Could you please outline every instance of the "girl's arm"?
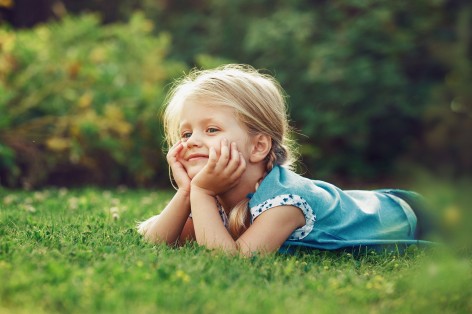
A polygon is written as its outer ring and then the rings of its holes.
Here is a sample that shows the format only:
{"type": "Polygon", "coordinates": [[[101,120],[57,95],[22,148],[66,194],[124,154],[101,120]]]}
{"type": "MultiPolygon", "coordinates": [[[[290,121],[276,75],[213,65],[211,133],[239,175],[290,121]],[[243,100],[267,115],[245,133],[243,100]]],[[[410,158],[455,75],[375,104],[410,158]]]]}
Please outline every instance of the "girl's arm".
{"type": "Polygon", "coordinates": [[[209,248],[219,248],[231,252],[236,250],[235,243],[231,236],[226,229],[220,217],[214,195],[210,194],[206,191],[193,185],[191,193],[191,204],[193,204],[192,212],[192,216],[195,227],[195,237],[199,245],[203,245],[209,248]]]}
{"type": "Polygon", "coordinates": [[[205,167],[195,176],[191,182],[191,186],[190,201],[192,209],[192,216],[195,229],[195,236],[198,243],[209,248],[221,248],[227,251],[234,251],[235,247],[235,243],[220,218],[215,198],[221,192],[226,191],[237,184],[246,167],[245,160],[237,150],[235,142],[229,147],[226,139],[222,139],[220,155],[218,158],[216,151],[213,147],[210,148],[208,161],[205,167]]]}
{"type": "Polygon", "coordinates": [[[196,239],[198,243],[209,248],[217,248],[232,253],[240,253],[244,255],[249,256],[255,252],[264,253],[276,252],[280,247],[294,231],[305,224],[305,216],[299,208],[292,206],[280,206],[272,208],[262,213],[244,233],[241,237],[236,240],[233,239],[223,224],[219,215],[213,197],[202,190],[192,189],[191,198],[191,204],[199,204],[192,207],[193,218],[195,225],[195,229],[196,239]]]}
{"type": "Polygon", "coordinates": [[[167,160],[171,168],[176,183],[179,188],[173,198],[161,213],[161,214],[154,216],[138,225],[138,232],[144,236],[146,240],[156,243],[164,242],[168,244],[176,244],[178,240],[179,243],[194,238],[193,229],[193,222],[189,219],[190,209],[190,180],[183,166],[178,159],[178,154],[183,148],[182,142],[178,142],[170,149],[167,155],[167,160]]]}
{"type": "Polygon", "coordinates": [[[242,236],[235,241],[224,226],[219,216],[215,200],[215,196],[222,190],[226,190],[237,183],[245,168],[245,163],[244,159],[237,150],[233,143],[230,149],[223,141],[220,158],[217,158],[215,150],[211,148],[208,162],[204,169],[192,180],[190,199],[196,239],[198,243],[209,248],[218,248],[231,253],[239,252],[245,255],[250,255],[254,252],[272,252],[277,250],[296,228],[305,225],[305,219],[301,210],[293,206],[283,206],[275,207],[261,214],[242,236]]]}
{"type": "Polygon", "coordinates": [[[189,219],[190,209],[190,202],[188,193],[179,189],[170,202],[160,214],[152,217],[138,225],[138,232],[143,235],[145,239],[151,242],[156,243],[164,242],[168,244],[176,244],[180,237],[183,230],[187,232],[188,234],[188,228],[184,229],[184,227],[189,219]]]}

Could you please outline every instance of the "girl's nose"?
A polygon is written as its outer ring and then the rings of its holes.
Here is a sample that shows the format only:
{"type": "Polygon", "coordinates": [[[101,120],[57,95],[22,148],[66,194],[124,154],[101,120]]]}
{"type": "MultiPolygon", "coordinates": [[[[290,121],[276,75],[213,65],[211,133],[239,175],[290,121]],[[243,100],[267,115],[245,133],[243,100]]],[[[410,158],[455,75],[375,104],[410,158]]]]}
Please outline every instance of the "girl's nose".
{"type": "Polygon", "coordinates": [[[186,143],[187,148],[190,148],[195,146],[199,146],[201,145],[201,141],[200,136],[198,136],[197,132],[193,132],[189,138],[188,137],[185,143],[186,143]]]}

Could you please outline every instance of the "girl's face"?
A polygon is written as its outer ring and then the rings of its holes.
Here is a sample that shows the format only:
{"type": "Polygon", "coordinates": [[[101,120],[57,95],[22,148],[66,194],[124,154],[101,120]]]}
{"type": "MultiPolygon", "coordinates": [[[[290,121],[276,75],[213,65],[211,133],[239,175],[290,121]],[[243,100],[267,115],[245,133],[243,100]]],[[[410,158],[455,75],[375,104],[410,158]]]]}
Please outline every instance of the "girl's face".
{"type": "Polygon", "coordinates": [[[210,147],[214,147],[219,158],[222,139],[227,139],[228,143],[235,142],[239,151],[243,154],[244,158],[248,160],[250,149],[250,139],[247,131],[237,119],[236,114],[232,108],[222,105],[212,104],[208,104],[202,101],[188,101],[183,104],[180,120],[180,134],[185,148],[179,153],[179,160],[183,165],[191,179],[207,164],[210,147]]]}

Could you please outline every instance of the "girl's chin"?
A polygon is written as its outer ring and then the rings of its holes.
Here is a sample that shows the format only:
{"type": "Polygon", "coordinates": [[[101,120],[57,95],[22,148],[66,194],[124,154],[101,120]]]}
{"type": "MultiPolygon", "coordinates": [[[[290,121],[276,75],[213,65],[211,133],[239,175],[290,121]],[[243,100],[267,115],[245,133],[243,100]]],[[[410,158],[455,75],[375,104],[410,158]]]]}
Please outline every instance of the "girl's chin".
{"type": "Polygon", "coordinates": [[[187,173],[190,179],[192,179],[202,170],[200,169],[189,169],[188,168],[187,173]]]}

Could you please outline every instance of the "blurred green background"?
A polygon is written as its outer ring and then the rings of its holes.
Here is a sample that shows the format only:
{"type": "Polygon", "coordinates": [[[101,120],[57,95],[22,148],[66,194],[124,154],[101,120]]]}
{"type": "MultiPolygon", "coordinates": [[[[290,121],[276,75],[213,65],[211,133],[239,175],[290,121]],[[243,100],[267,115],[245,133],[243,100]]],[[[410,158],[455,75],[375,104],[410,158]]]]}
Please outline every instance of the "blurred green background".
{"type": "Polygon", "coordinates": [[[469,180],[472,175],[472,69],[472,2],[439,0],[393,1],[344,0],[330,1],[290,0],[281,1],[257,0],[226,1],[216,0],[185,1],[151,0],[134,1],[0,0],[0,186],[34,188],[50,185],[73,186],[87,184],[110,186],[121,184],[142,187],[170,186],[159,117],[165,96],[171,82],[193,67],[210,68],[223,63],[247,63],[275,76],[287,91],[292,125],[296,128],[301,158],[299,170],[307,176],[346,185],[402,184],[424,173],[449,180],[469,180]]]}

